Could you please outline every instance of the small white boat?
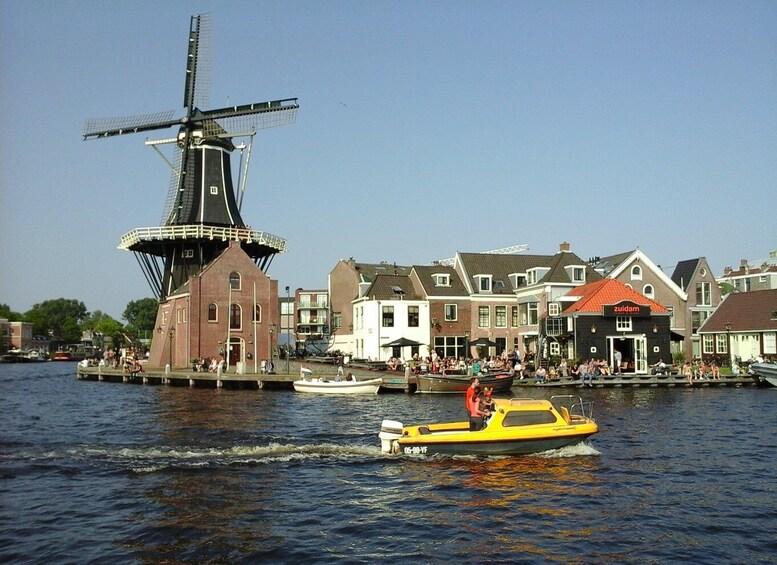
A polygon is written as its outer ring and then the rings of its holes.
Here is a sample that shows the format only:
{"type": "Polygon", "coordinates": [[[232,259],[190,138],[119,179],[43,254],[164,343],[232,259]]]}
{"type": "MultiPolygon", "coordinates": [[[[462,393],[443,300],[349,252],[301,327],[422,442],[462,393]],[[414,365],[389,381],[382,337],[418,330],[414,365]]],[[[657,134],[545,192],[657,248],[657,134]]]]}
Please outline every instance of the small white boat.
{"type": "Polygon", "coordinates": [[[293,382],[294,391],[301,392],[328,394],[377,394],[379,389],[382,384],[382,378],[375,378],[367,380],[342,380],[338,381],[321,378],[308,377],[293,382]]]}
{"type": "Polygon", "coordinates": [[[749,371],[758,385],[767,386],[777,387],[777,364],[771,363],[751,363],[749,366],[749,371]]]}

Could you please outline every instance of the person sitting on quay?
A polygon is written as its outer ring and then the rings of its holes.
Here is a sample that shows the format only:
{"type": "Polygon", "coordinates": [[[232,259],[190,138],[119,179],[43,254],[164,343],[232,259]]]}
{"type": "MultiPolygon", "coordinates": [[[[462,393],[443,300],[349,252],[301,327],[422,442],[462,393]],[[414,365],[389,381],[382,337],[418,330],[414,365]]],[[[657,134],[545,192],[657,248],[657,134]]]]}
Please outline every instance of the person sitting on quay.
{"type": "Polygon", "coordinates": [[[589,367],[587,361],[581,361],[577,368],[577,374],[581,381],[584,387],[587,379],[590,385],[591,379],[589,373],[589,367]]]}
{"type": "Polygon", "coordinates": [[[692,364],[688,361],[686,361],[683,366],[682,370],[683,374],[688,380],[689,386],[693,386],[693,368],[692,364]]]}
{"type": "Polygon", "coordinates": [[[667,370],[666,365],[661,358],[657,363],[653,365],[653,374],[656,375],[663,375],[667,374],[667,370]]]}
{"type": "Polygon", "coordinates": [[[540,384],[545,382],[547,374],[547,372],[545,368],[541,366],[540,366],[536,369],[535,374],[535,384],[540,384]]]}
{"type": "Polygon", "coordinates": [[[710,366],[710,375],[712,380],[719,380],[721,379],[720,370],[718,364],[714,361],[713,361],[710,366]]]}

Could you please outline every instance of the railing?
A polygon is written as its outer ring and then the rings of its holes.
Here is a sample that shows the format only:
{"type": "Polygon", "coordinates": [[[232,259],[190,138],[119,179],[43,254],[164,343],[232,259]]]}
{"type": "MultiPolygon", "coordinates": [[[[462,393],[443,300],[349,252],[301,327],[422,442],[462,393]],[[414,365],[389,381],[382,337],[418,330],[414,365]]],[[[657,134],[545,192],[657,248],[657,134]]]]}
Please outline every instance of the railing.
{"type": "Polygon", "coordinates": [[[212,226],[200,224],[189,224],[139,228],[136,228],[122,236],[118,248],[128,250],[133,246],[142,242],[153,241],[166,241],[180,239],[217,239],[223,241],[243,241],[249,243],[253,242],[274,248],[279,254],[287,251],[286,240],[277,236],[263,232],[254,231],[249,228],[243,228],[212,226]]]}

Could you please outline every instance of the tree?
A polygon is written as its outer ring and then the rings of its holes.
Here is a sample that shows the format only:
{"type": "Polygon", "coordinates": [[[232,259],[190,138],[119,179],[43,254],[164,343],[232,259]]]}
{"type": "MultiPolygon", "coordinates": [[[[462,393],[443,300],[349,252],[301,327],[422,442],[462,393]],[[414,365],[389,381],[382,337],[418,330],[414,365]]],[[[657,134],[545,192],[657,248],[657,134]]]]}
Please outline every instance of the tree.
{"type": "Polygon", "coordinates": [[[23,315],[17,312],[11,311],[10,307],[6,304],[0,304],[0,318],[4,318],[10,321],[22,321],[23,315]]]}
{"type": "Polygon", "coordinates": [[[128,323],[129,329],[135,334],[140,335],[144,332],[152,332],[155,328],[157,312],[159,304],[157,300],[152,298],[146,298],[129,302],[122,316],[128,323]]]}
{"type": "Polygon", "coordinates": [[[49,300],[34,305],[29,311],[24,314],[24,321],[33,323],[33,335],[49,335],[54,338],[66,341],[79,341],[81,337],[81,322],[87,318],[88,314],[84,303],[73,299],[58,298],[60,299],[49,300]]]}

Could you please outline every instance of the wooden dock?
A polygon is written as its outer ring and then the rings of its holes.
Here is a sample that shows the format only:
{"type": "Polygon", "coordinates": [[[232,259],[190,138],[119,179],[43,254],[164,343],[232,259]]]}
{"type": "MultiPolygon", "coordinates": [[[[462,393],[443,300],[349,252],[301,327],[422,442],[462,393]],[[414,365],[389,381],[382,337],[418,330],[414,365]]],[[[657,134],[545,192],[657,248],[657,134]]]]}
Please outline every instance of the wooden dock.
{"type": "MultiPolygon", "coordinates": [[[[591,382],[592,388],[619,388],[642,387],[670,387],[687,388],[691,387],[686,377],[679,375],[659,375],[621,374],[595,377],[591,382]]],[[[742,376],[724,375],[719,380],[705,379],[694,379],[692,387],[743,387],[756,386],[755,380],[746,375],[742,376]]],[[[514,380],[514,387],[532,386],[541,387],[582,387],[583,385],[579,379],[564,378],[537,384],[534,379],[528,377],[523,380],[514,380]]]]}
{"type": "MultiPolygon", "coordinates": [[[[271,374],[253,372],[241,374],[236,373],[234,369],[218,373],[183,370],[146,369],[134,375],[121,370],[104,367],[77,367],[77,379],[86,380],[137,384],[239,389],[292,389],[292,383],[300,378],[300,362],[290,362],[288,373],[285,362],[280,361],[276,367],[282,371],[271,374]]],[[[665,387],[690,388],[687,379],[679,375],[651,375],[624,374],[597,377],[590,383],[593,388],[665,387]]],[[[348,367],[346,372],[350,372],[360,379],[374,378],[378,375],[384,379],[383,390],[413,393],[416,389],[415,376],[406,377],[402,372],[390,372],[348,367]]],[[[747,375],[741,376],[724,375],[718,380],[703,379],[693,381],[693,387],[743,387],[756,386],[755,381],[747,375]]],[[[535,384],[533,376],[521,380],[514,380],[513,389],[527,387],[549,388],[582,387],[580,380],[565,378],[535,384]]],[[[305,362],[304,366],[311,366],[318,377],[335,378],[337,372],[334,367],[305,362]]]]}
{"type": "MultiPolygon", "coordinates": [[[[132,384],[200,387],[206,388],[251,389],[256,390],[267,389],[293,389],[292,382],[300,379],[301,363],[290,361],[287,373],[285,361],[281,361],[276,364],[277,371],[271,374],[250,372],[241,374],[237,373],[234,368],[221,372],[206,372],[176,369],[168,371],[148,368],[134,374],[118,369],[97,366],[83,367],[78,364],[76,374],[78,379],[83,380],[132,384]]],[[[388,374],[384,371],[379,372],[362,368],[347,367],[346,373],[352,373],[359,379],[369,379],[377,377],[376,373],[384,379],[382,390],[409,392],[415,392],[415,378],[411,377],[408,383],[402,373],[388,374]]],[[[334,380],[337,372],[336,367],[313,364],[305,362],[304,366],[313,368],[313,377],[323,377],[334,380]]]]}

